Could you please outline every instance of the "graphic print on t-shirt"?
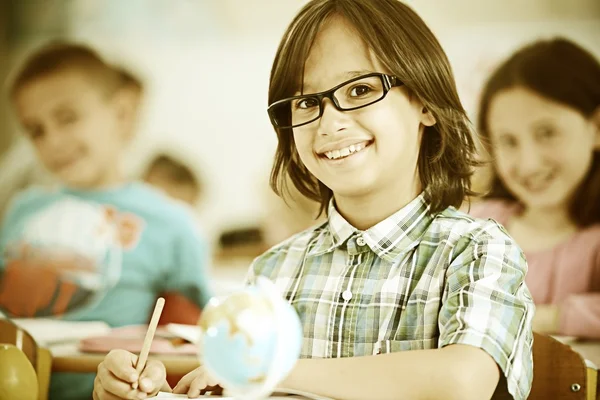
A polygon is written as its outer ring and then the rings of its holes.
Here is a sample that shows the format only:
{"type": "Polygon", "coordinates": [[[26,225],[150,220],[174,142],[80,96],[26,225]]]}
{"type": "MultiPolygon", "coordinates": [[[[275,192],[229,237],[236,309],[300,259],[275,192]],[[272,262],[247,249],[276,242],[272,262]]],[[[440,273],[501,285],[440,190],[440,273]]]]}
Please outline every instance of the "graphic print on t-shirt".
{"type": "Polygon", "coordinates": [[[112,207],[85,201],[75,197],[70,197],[57,202],[29,217],[22,228],[9,242],[2,254],[4,269],[0,276],[0,309],[13,317],[42,317],[57,316],[78,311],[98,301],[118,281],[121,271],[122,250],[136,247],[144,222],[134,214],[122,214],[112,207]]]}

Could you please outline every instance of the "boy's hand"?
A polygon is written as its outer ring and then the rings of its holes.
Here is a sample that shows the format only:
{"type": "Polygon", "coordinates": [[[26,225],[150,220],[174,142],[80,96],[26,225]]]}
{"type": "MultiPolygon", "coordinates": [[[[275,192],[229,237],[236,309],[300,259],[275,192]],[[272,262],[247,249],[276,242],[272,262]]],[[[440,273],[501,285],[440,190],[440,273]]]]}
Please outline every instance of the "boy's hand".
{"type": "Polygon", "coordinates": [[[171,391],[166,381],[166,371],[164,366],[161,362],[154,360],[148,360],[146,366],[139,377],[134,367],[137,362],[137,356],[124,350],[112,350],[99,365],[97,375],[94,382],[93,400],[100,400],[129,399],[143,399],[154,396],[162,389],[164,391],[171,391]],[[138,389],[132,389],[132,383],[138,381],[138,389]]]}
{"type": "Polygon", "coordinates": [[[205,369],[201,366],[200,366],[183,377],[178,383],[173,390],[173,393],[180,394],[188,394],[188,397],[193,398],[197,397],[207,391],[211,391],[211,394],[219,394],[223,390],[218,386],[218,382],[214,378],[210,377],[205,369]]]}

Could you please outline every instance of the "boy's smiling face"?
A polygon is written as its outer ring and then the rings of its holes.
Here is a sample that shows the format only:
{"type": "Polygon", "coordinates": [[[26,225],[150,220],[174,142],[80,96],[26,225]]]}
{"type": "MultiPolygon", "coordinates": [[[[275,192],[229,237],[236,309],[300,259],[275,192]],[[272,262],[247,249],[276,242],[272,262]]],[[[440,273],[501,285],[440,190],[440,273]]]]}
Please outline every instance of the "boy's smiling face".
{"type": "Polygon", "coordinates": [[[19,88],[14,97],[17,114],[21,124],[34,145],[38,156],[47,169],[51,172],[64,184],[75,187],[90,189],[113,185],[120,181],[119,161],[125,144],[126,108],[119,93],[109,95],[86,73],[76,68],[60,70],[38,77],[19,88]]]}
{"type": "MultiPolygon", "coordinates": [[[[323,115],[319,120],[293,129],[296,148],[303,163],[315,177],[332,190],[338,206],[345,201],[368,201],[375,198],[389,197],[392,202],[410,202],[421,190],[417,166],[423,126],[435,124],[435,120],[429,113],[424,112],[421,102],[409,96],[405,86],[392,88],[383,100],[361,109],[343,112],[336,109],[329,100],[325,100],[323,115]],[[328,159],[326,152],[344,149],[354,145],[352,155],[339,159],[328,159]]],[[[334,18],[325,25],[317,36],[305,64],[303,87],[306,94],[327,90],[355,76],[372,72],[388,73],[363,41],[343,19],[334,18]]]]}

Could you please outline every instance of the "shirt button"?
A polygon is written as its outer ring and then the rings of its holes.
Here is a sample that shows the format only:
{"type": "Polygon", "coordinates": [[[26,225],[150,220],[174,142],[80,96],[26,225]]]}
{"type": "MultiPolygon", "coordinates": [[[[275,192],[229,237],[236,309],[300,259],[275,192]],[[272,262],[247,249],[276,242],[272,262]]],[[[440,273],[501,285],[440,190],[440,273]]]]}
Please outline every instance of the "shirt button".
{"type": "Polygon", "coordinates": [[[352,292],[350,290],[346,290],[342,293],[342,297],[345,301],[349,301],[352,297],[352,292]]]}
{"type": "Polygon", "coordinates": [[[366,243],[365,239],[361,236],[360,235],[357,239],[357,242],[358,246],[364,246],[366,243]]]}

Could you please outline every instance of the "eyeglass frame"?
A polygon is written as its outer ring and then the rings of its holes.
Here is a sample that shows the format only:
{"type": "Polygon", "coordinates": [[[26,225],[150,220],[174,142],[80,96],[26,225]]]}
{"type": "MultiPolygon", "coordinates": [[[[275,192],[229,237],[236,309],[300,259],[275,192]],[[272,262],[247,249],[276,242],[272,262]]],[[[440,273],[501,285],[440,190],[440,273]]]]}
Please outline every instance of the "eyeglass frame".
{"type": "Polygon", "coordinates": [[[279,100],[273,103],[266,108],[273,126],[280,129],[288,129],[295,128],[309,124],[321,118],[324,111],[323,101],[326,97],[331,101],[336,109],[343,112],[347,111],[351,111],[366,107],[376,103],[384,99],[389,91],[394,87],[401,86],[405,84],[396,76],[383,73],[374,72],[359,76],[343,82],[328,90],[312,94],[304,94],[290,97],[279,100]],[[342,108],[333,94],[340,88],[353,82],[374,76],[378,76],[381,80],[383,84],[383,95],[378,99],[370,103],[350,108],[342,108]],[[303,98],[312,98],[318,100],[319,108],[319,114],[313,119],[297,125],[283,126],[278,125],[273,110],[277,105],[287,102],[303,98]]]}

